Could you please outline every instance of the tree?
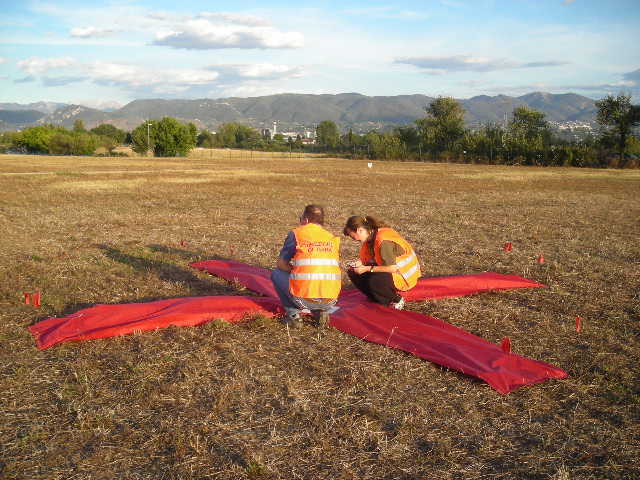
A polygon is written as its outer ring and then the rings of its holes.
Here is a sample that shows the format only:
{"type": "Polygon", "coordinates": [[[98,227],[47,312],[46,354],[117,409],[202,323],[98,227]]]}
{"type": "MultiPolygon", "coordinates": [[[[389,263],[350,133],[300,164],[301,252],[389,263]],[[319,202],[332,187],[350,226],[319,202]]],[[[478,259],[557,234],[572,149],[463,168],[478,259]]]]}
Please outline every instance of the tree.
{"type": "Polygon", "coordinates": [[[78,119],[74,121],[73,131],[76,132],[83,132],[87,131],[85,129],[84,123],[82,120],[78,119]]]}
{"type": "Polygon", "coordinates": [[[216,144],[216,135],[211,132],[203,129],[197,137],[197,146],[204,148],[214,148],[216,144]]]}
{"type": "Polygon", "coordinates": [[[622,164],[627,146],[627,139],[631,134],[634,127],[640,124],[640,106],[636,105],[631,105],[631,95],[620,94],[616,97],[609,95],[601,100],[595,102],[597,109],[597,122],[601,125],[603,137],[609,137],[617,146],[620,157],[621,164],[622,164]]]}
{"type": "Polygon", "coordinates": [[[114,140],[118,144],[124,143],[127,135],[127,132],[119,129],[113,125],[109,124],[102,124],[90,130],[90,132],[103,137],[108,137],[114,140]]]}
{"type": "Polygon", "coordinates": [[[540,138],[548,129],[548,124],[545,119],[545,114],[541,112],[531,109],[525,106],[519,106],[513,110],[513,118],[510,124],[510,129],[520,137],[530,140],[540,138]]]}
{"type": "Polygon", "coordinates": [[[143,123],[134,129],[131,134],[132,138],[133,150],[139,153],[146,153],[151,145],[153,147],[154,155],[162,157],[179,156],[186,156],[191,149],[196,145],[197,130],[194,124],[184,124],[171,117],[165,117],[161,120],[153,120],[143,123]],[[149,137],[149,145],[147,142],[147,137],[149,137]],[[151,122],[151,126],[147,125],[151,122]]]}
{"type": "Polygon", "coordinates": [[[50,141],[54,134],[59,131],[64,131],[64,129],[60,127],[55,127],[52,125],[44,125],[25,129],[16,139],[17,147],[21,150],[31,153],[48,153],[50,141]]]}
{"type": "Polygon", "coordinates": [[[316,129],[316,140],[319,145],[331,148],[335,148],[338,144],[340,140],[339,130],[335,122],[328,120],[320,122],[316,129]]]}
{"type": "Polygon", "coordinates": [[[369,158],[375,159],[388,160],[401,158],[403,154],[403,146],[399,137],[391,133],[381,134],[372,130],[364,136],[364,142],[367,147],[369,158]]]}
{"type": "Polygon", "coordinates": [[[464,126],[464,109],[458,101],[450,97],[439,97],[432,102],[426,109],[427,116],[416,121],[421,134],[423,144],[435,153],[446,151],[455,151],[458,142],[462,139],[465,131],[464,126]]]}
{"type": "Polygon", "coordinates": [[[153,123],[150,121],[145,121],[133,130],[132,130],[130,134],[131,140],[131,145],[134,152],[141,154],[147,154],[150,148],[153,144],[150,127],[149,128],[148,123],[153,123]]]}
{"type": "Polygon", "coordinates": [[[513,110],[513,118],[508,127],[508,139],[511,152],[518,157],[524,158],[527,164],[539,164],[545,153],[545,147],[548,142],[550,135],[549,126],[545,119],[545,114],[541,112],[531,109],[525,106],[519,106],[513,110]]]}
{"type": "Polygon", "coordinates": [[[262,142],[261,135],[257,130],[242,124],[234,122],[230,122],[220,125],[216,134],[216,144],[219,146],[229,148],[254,148],[259,146],[262,142]]]}

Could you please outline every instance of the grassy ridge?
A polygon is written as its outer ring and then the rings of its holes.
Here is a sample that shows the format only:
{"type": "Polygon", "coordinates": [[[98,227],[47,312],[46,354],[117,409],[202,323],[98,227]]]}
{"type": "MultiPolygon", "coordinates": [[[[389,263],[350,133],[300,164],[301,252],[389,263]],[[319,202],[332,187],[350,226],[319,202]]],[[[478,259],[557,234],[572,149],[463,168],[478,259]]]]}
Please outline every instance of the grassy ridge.
{"type": "MultiPolygon", "coordinates": [[[[640,173],[633,171],[585,170],[378,162],[370,170],[364,162],[332,159],[253,156],[218,150],[183,159],[0,156],[0,302],[3,307],[0,316],[0,478],[225,478],[355,478],[406,479],[441,478],[626,479],[640,476],[638,340],[640,313],[640,173]],[[320,334],[310,326],[289,334],[274,320],[259,318],[238,326],[219,323],[59,346],[39,352],[25,327],[49,316],[69,314],[94,303],[120,303],[196,295],[245,295],[250,293],[186,267],[188,262],[220,256],[272,268],[283,239],[306,202],[326,204],[329,229],[338,234],[349,214],[376,214],[396,227],[414,244],[427,276],[488,271],[517,274],[547,284],[549,289],[492,293],[470,297],[409,304],[410,309],[438,317],[495,343],[509,335],[514,352],[558,365],[570,373],[568,380],[547,382],[503,397],[482,383],[400,352],[369,344],[334,330],[320,334]],[[43,291],[41,310],[22,304],[22,292],[43,291]],[[575,332],[575,315],[584,317],[583,332],[575,332]],[[510,254],[501,250],[505,240],[515,245],[510,254]]],[[[356,256],[357,245],[345,238],[342,249],[344,259],[356,256]]]]}

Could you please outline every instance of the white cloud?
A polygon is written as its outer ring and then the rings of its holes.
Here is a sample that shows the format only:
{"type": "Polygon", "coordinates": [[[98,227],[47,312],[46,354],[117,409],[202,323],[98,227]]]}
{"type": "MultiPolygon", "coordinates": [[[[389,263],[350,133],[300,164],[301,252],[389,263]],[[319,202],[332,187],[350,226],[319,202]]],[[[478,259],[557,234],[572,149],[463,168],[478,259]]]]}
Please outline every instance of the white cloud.
{"type": "Polygon", "coordinates": [[[0,65],[8,62],[7,58],[3,57],[0,57],[0,65]]]}
{"type": "Polygon", "coordinates": [[[457,56],[439,57],[415,57],[399,58],[395,60],[395,63],[402,64],[408,64],[424,70],[431,75],[439,75],[447,73],[464,71],[477,72],[488,72],[502,70],[529,68],[554,67],[568,64],[568,62],[558,61],[547,61],[523,63],[512,60],[501,58],[492,59],[487,57],[477,57],[462,55],[457,56]]]}
{"type": "Polygon", "coordinates": [[[303,76],[305,72],[304,68],[299,66],[278,65],[266,63],[258,64],[234,65],[210,65],[207,70],[218,72],[221,76],[221,81],[228,81],[233,78],[244,79],[252,79],[269,80],[291,78],[299,78],[303,76]]]}
{"type": "Polygon", "coordinates": [[[113,29],[108,29],[100,28],[92,26],[86,27],[79,27],[71,29],[70,34],[72,37],[82,38],[101,37],[109,35],[116,31],[113,29]]]}
{"type": "Polygon", "coordinates": [[[70,57],[48,58],[48,59],[36,57],[31,57],[29,58],[18,62],[18,67],[22,70],[30,74],[39,74],[44,73],[52,69],[68,67],[74,64],[75,60],[70,57]]]}
{"type": "Polygon", "coordinates": [[[104,85],[116,85],[132,90],[141,90],[150,89],[156,93],[174,93],[183,92],[193,87],[213,84],[219,76],[217,72],[198,70],[180,70],[144,68],[137,65],[99,61],[86,65],[85,69],[92,80],[96,83],[104,85]]]}
{"type": "Polygon", "coordinates": [[[221,98],[226,97],[253,97],[279,94],[288,92],[288,89],[265,84],[262,82],[248,82],[243,84],[235,84],[221,85],[215,90],[210,91],[209,94],[212,96],[221,98]]]}
{"type": "Polygon", "coordinates": [[[222,24],[212,22],[208,19],[202,18],[188,21],[183,24],[175,26],[175,30],[157,33],[153,45],[167,46],[175,48],[192,49],[220,49],[229,48],[252,49],[277,49],[302,47],[304,43],[302,34],[297,32],[283,32],[273,27],[265,26],[252,26],[232,24],[222,24]]]}
{"type": "Polygon", "coordinates": [[[154,67],[122,62],[98,61],[84,63],[68,57],[44,59],[33,57],[19,62],[19,66],[28,76],[15,80],[14,83],[25,83],[40,80],[44,87],[59,87],[82,82],[90,82],[97,85],[117,87],[143,97],[151,95],[164,96],[205,96],[208,92],[234,89],[239,93],[244,87],[248,91],[256,91],[273,87],[273,81],[281,81],[298,78],[304,75],[306,67],[269,63],[227,64],[212,65],[202,68],[178,68],[154,67]],[[55,69],[59,70],[53,76],[47,73],[55,69]]]}

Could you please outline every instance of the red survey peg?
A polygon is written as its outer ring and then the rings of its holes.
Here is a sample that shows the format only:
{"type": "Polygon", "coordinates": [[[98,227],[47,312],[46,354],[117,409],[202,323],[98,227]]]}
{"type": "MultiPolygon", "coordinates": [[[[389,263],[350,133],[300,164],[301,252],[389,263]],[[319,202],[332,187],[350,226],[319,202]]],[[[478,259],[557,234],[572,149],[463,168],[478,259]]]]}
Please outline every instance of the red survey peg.
{"type": "Polygon", "coordinates": [[[503,247],[505,252],[511,252],[513,247],[511,242],[506,242],[503,247]]]}
{"type": "Polygon", "coordinates": [[[28,292],[23,293],[24,297],[25,304],[29,305],[30,303],[30,293],[28,292]]]}
{"type": "Polygon", "coordinates": [[[582,319],[580,316],[576,316],[575,323],[576,321],[576,332],[581,332],[581,327],[582,319]]]}
{"type": "Polygon", "coordinates": [[[511,344],[510,339],[509,337],[505,337],[502,339],[501,346],[501,347],[504,353],[510,353],[511,351],[511,344]]]}
{"type": "Polygon", "coordinates": [[[181,240],[180,242],[180,246],[182,247],[186,247],[187,246],[187,242],[185,240],[181,240]]]}
{"type": "Polygon", "coordinates": [[[538,265],[539,264],[543,264],[545,263],[544,256],[541,254],[540,254],[537,260],[538,265]]]}
{"type": "Polygon", "coordinates": [[[39,308],[41,305],[41,294],[38,290],[38,292],[35,292],[32,296],[33,306],[37,308],[39,308]]]}

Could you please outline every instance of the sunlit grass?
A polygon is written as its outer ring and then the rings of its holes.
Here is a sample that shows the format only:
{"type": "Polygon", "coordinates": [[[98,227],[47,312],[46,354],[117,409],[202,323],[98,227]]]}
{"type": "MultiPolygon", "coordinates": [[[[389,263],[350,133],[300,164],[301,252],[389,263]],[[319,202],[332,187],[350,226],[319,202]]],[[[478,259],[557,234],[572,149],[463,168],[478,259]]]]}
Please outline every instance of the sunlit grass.
{"type": "MultiPolygon", "coordinates": [[[[639,477],[638,457],[640,274],[640,176],[638,171],[511,167],[405,162],[369,162],[240,151],[201,151],[182,159],[0,156],[0,410],[0,477],[9,479],[94,478],[259,478],[626,479],[639,477]],[[272,268],[287,231],[294,227],[302,207],[313,201],[327,206],[327,228],[339,236],[348,215],[375,214],[400,230],[415,246],[426,276],[489,271],[521,275],[546,284],[548,288],[408,304],[409,309],[435,316],[495,343],[509,335],[514,352],[557,365],[570,373],[568,380],[547,382],[502,396],[476,380],[440,368],[408,354],[368,343],[334,330],[321,334],[311,326],[289,333],[275,320],[261,318],[235,326],[216,321],[199,328],[175,328],[115,338],[67,344],[38,352],[26,327],[51,315],[67,315],[97,303],[124,303],[196,295],[245,295],[250,293],[187,267],[191,261],[223,257],[272,268]],[[23,304],[23,292],[42,291],[42,308],[23,304]],[[583,332],[575,331],[575,316],[583,317],[583,332]],[[513,242],[513,252],[503,251],[505,241],[513,242]]],[[[358,246],[342,236],[342,258],[356,257],[358,246]]]]}

